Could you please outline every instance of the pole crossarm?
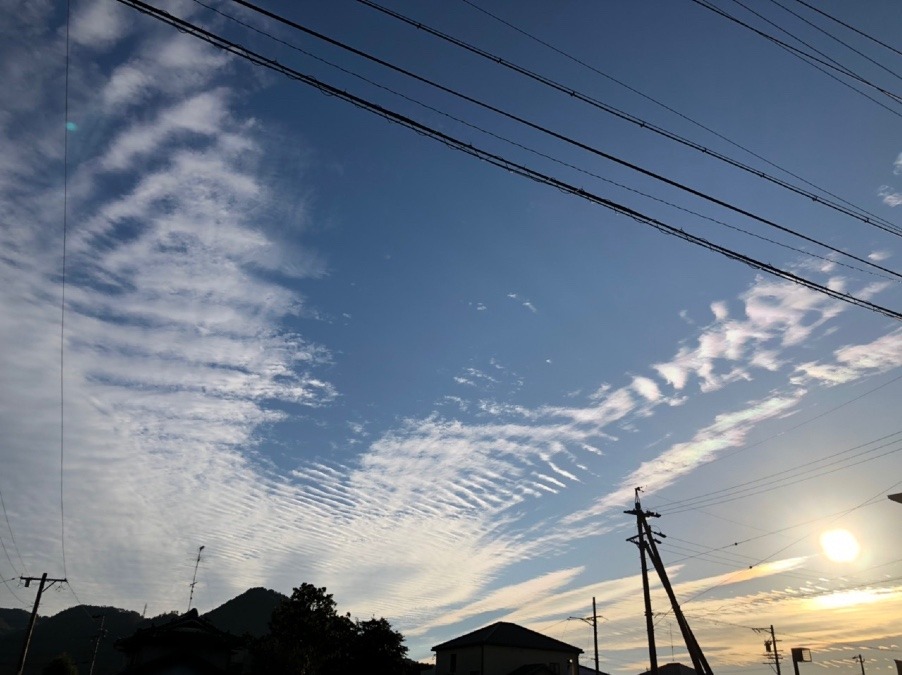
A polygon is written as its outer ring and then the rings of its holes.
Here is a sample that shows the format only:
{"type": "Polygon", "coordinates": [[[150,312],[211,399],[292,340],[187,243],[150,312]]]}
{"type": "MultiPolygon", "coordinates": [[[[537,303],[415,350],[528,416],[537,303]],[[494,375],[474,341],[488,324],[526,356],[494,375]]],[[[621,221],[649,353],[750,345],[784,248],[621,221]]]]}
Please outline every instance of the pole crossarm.
{"type": "Polygon", "coordinates": [[[699,675],[713,675],[713,672],[680,607],[670,582],[663,562],[656,546],[660,541],[656,537],[666,538],[664,534],[653,531],[648,522],[649,518],[661,517],[658,513],[642,509],[639,496],[640,488],[636,488],[634,508],[624,512],[637,518],[637,533],[626,540],[638,546],[640,551],[646,619],[649,644],[649,653],[652,675],[658,675],[657,659],[654,635],[654,625],[650,597],[647,561],[650,559],[667,594],[674,614],[695,669],[699,675]]]}
{"type": "Polygon", "coordinates": [[[46,572],[40,577],[21,576],[20,578],[24,583],[25,588],[29,587],[32,581],[38,581],[39,585],[30,619],[25,635],[17,670],[17,675],[23,675],[28,651],[30,644],[36,620],[39,606],[42,595],[45,589],[50,587],[56,583],[67,583],[67,578],[49,578],[46,572]]]}

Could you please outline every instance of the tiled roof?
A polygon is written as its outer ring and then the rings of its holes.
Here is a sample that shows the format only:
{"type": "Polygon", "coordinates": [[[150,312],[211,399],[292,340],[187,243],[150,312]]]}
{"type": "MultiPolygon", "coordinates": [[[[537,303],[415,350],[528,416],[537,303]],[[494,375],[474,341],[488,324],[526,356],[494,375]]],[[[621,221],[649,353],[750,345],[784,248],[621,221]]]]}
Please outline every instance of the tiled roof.
{"type": "Polygon", "coordinates": [[[532,649],[573,653],[583,653],[581,649],[512,623],[504,622],[498,622],[433,647],[433,651],[454,649],[464,647],[485,645],[532,649]]]}

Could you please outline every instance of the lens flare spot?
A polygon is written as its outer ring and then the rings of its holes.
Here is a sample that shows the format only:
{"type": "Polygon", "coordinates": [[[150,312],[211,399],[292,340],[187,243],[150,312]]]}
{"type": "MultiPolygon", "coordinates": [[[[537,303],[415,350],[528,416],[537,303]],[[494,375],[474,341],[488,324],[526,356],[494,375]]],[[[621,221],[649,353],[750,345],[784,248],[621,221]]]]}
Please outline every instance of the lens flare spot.
{"type": "Polygon", "coordinates": [[[71,132],[77,131],[78,127],[76,123],[70,121],[66,123],[66,129],[71,132]]]}
{"type": "Polygon", "coordinates": [[[858,557],[860,550],[860,546],[853,534],[844,529],[837,529],[824,532],[820,538],[820,543],[825,555],[832,561],[837,562],[852,562],[858,557]]]}

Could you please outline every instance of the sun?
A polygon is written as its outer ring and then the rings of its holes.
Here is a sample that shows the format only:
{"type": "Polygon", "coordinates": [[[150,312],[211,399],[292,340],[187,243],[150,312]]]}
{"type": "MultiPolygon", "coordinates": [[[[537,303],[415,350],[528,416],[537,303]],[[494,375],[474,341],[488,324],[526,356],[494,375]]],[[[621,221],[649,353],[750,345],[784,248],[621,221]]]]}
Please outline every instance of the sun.
{"type": "Polygon", "coordinates": [[[835,529],[824,532],[820,538],[820,544],[825,554],[831,561],[838,562],[852,562],[858,557],[860,550],[860,545],[852,533],[844,529],[835,529]]]}

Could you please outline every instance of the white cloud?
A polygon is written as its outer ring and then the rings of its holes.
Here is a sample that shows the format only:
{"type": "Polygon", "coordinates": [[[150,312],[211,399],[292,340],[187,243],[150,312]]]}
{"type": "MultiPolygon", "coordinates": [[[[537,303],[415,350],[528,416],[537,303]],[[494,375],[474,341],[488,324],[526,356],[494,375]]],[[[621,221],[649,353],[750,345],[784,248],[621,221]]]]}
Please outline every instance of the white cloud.
{"type": "Polygon", "coordinates": [[[637,376],[633,380],[633,388],[647,400],[651,402],[656,402],[661,399],[662,395],[658,386],[654,381],[649,378],[637,376]]]}
{"type": "Polygon", "coordinates": [[[507,297],[520,303],[524,307],[533,313],[538,313],[537,308],[528,300],[522,298],[519,294],[511,292],[507,294],[507,297]]]}
{"type": "Polygon", "coordinates": [[[801,384],[812,381],[819,381],[829,384],[841,384],[869,375],[888,372],[902,365],[902,328],[880,337],[868,344],[850,345],[837,349],[834,353],[834,361],[829,363],[819,362],[807,362],[796,366],[796,372],[802,374],[794,379],[801,384]]]}
{"type": "MultiPolygon", "coordinates": [[[[334,387],[314,372],[329,363],[329,351],[282,328],[284,318],[304,312],[304,298],[256,273],[263,268],[294,276],[317,276],[317,264],[293,265],[256,220],[270,200],[285,200],[257,177],[256,166],[262,151],[255,127],[231,117],[228,92],[210,84],[218,75],[208,59],[165,66],[172,53],[155,52],[142,38],[127,46],[139,53],[146,75],[108,95],[73,64],[73,114],[100,120],[88,146],[79,146],[71,170],[69,237],[65,365],[65,461],[69,568],[87,598],[117,598],[117,604],[138,605],[149,597],[160,611],[175,605],[177,593],[156,581],[151,566],[176,567],[183,550],[191,550],[202,535],[209,554],[221,556],[222,572],[240,561],[242,580],[214,574],[215,594],[223,597],[269,578],[269,567],[290,554],[280,515],[287,503],[282,486],[255,464],[261,429],[279,420],[293,406],[320,406],[336,396],[334,387]],[[136,99],[153,102],[141,115],[117,116],[136,99]],[[191,151],[174,147],[170,140],[180,132],[195,135],[191,151]],[[243,554],[268,548],[267,569],[243,554]],[[117,190],[111,192],[100,167],[118,171],[117,190]],[[172,103],[173,82],[187,95],[172,103]],[[89,149],[100,160],[82,159],[89,149]]],[[[20,479],[0,483],[9,504],[31,501],[22,490],[43,489],[59,477],[59,453],[30,451],[59,445],[59,212],[59,185],[45,178],[60,175],[61,139],[59,119],[16,108],[22,99],[4,99],[0,125],[6,158],[29,158],[16,166],[0,163],[0,201],[3,205],[0,312],[17,320],[0,325],[0,359],[4,376],[0,422],[5,436],[4,459],[20,479]],[[26,419],[15,412],[24,406],[33,412],[26,419]]],[[[57,568],[59,551],[45,542],[58,540],[53,504],[43,504],[28,512],[9,510],[29,567],[57,568]]],[[[129,31],[113,3],[91,3],[73,17],[74,38],[105,49],[129,31]]],[[[57,91],[56,63],[41,61],[43,80],[25,71],[9,88],[31,89],[33,100],[57,91]]],[[[29,43],[6,42],[2,63],[30,64],[29,43]]],[[[180,35],[170,45],[190,39],[180,35]]]]}
{"type": "MultiPolygon", "coordinates": [[[[678,392],[684,390],[694,376],[698,379],[701,392],[713,392],[732,382],[750,378],[749,366],[774,371],[779,365],[778,350],[802,344],[819,328],[843,311],[843,307],[837,302],[817,293],[791,284],[760,278],[742,296],[745,318],[729,319],[725,303],[715,303],[711,306],[717,322],[701,331],[695,347],[682,346],[671,360],[652,365],[655,371],[678,392]]],[[[834,279],[833,284],[842,286],[842,279],[834,279]]]]}
{"type": "Polygon", "coordinates": [[[899,206],[902,202],[902,193],[896,192],[888,186],[884,185],[878,190],[878,194],[882,199],[883,203],[888,206],[893,207],[899,206]]]}
{"type": "Polygon", "coordinates": [[[897,157],[894,162],[893,169],[893,173],[897,175],[902,174],[902,152],[897,157]]]}
{"type": "Polygon", "coordinates": [[[91,2],[75,5],[70,27],[70,37],[73,42],[87,48],[98,50],[103,50],[107,49],[127,35],[133,23],[133,18],[127,14],[128,10],[122,5],[101,0],[95,0],[91,2]]]}
{"type": "Polygon", "coordinates": [[[100,160],[100,166],[106,170],[125,170],[133,168],[133,163],[150,153],[157,151],[174,136],[181,133],[187,133],[210,137],[218,133],[222,127],[226,110],[226,89],[202,92],[159,113],[156,120],[151,124],[133,126],[129,128],[113,141],[109,150],[100,160]]]}
{"type": "Polygon", "coordinates": [[[711,303],[711,309],[717,321],[721,321],[725,320],[728,316],[728,311],[727,304],[723,301],[711,303]]]}
{"type": "Polygon", "coordinates": [[[871,252],[867,257],[871,260],[875,262],[881,262],[890,258],[892,254],[887,250],[879,250],[871,252]]]}
{"type": "MultiPolygon", "coordinates": [[[[583,602],[592,594],[634,600],[636,578],[573,589],[582,568],[569,567],[491,591],[506,570],[565,551],[571,541],[603,532],[596,522],[526,522],[529,503],[567,504],[613,455],[614,427],[626,428],[647,414],[687,401],[692,382],[708,393],[750,376],[751,370],[781,370],[787,350],[803,344],[840,311],[831,301],[784,284],[759,280],[740,298],[745,314],[714,302],[715,324],[700,329],[696,342],[620,386],[602,386],[582,404],[516,403],[443,398],[473,418],[468,422],[437,414],[408,419],[368,437],[359,456],[331,462],[307,457],[288,470],[259,456],[267,428],[292,410],[330,404],[339,394],[327,378],[330,350],[286,329],[286,321],[310,311],[298,293],[258,272],[314,279],[325,271],[314,255],[296,265],[264,223],[270,203],[292,195],[273,191],[258,171],[265,150],[257,123],[239,117],[233,92],[217,84],[228,59],[181,36],[168,37],[163,49],[152,49],[137,31],[131,60],[75,97],[91,102],[102,124],[90,159],[73,168],[73,218],[66,336],[66,463],[70,566],[84,600],[109,599],[138,608],[150,597],[160,610],[182,605],[182,592],[158,571],[173,568],[202,541],[218,564],[211,571],[211,596],[222,599],[257,583],[287,588],[302,575],[363,607],[424,627],[496,610],[534,619],[583,602]],[[540,596],[520,610],[509,605],[519,591],[540,596]],[[662,378],[685,395],[667,398],[662,378]],[[190,151],[175,141],[191,136],[190,151]]],[[[0,360],[6,386],[0,391],[0,428],[4,428],[4,470],[0,484],[11,504],[32,503],[33,494],[55,494],[58,473],[59,239],[59,185],[37,185],[60,160],[58,121],[36,115],[15,96],[3,98],[17,124],[0,117],[5,150],[0,160],[0,198],[5,216],[0,231],[0,313],[15,320],[0,322],[0,360]]],[[[622,507],[638,481],[657,489],[742,443],[756,424],[791,410],[802,394],[793,390],[721,415],[646,462],[632,461],[592,512],[622,507]]],[[[40,503],[32,510],[10,509],[31,567],[56,569],[56,503],[40,503]]],[[[881,370],[898,361],[898,336],[837,351],[835,361],[853,377],[881,370]]],[[[37,81],[26,64],[11,82],[31,103],[58,89],[58,76],[37,81]]],[[[492,369],[466,368],[454,380],[488,387],[504,383],[508,370],[491,360],[492,369]]],[[[129,30],[103,14],[99,26],[80,28],[81,39],[109,45],[129,30]]],[[[508,296],[535,313],[533,304],[513,293],[508,296]]],[[[363,438],[364,426],[351,422],[347,429],[363,438]]]]}
{"type": "Polygon", "coordinates": [[[645,462],[621,480],[617,488],[600,499],[591,507],[569,517],[568,522],[576,522],[617,508],[631,501],[635,487],[640,486],[647,492],[657,491],[677,481],[700,466],[714,459],[725,449],[741,447],[752,430],[761,422],[784,414],[797,405],[805,391],[798,391],[794,395],[780,396],[770,396],[762,400],[750,402],[748,406],[730,413],[717,415],[713,423],[699,430],[690,441],[674,444],[655,458],[645,462]]]}

